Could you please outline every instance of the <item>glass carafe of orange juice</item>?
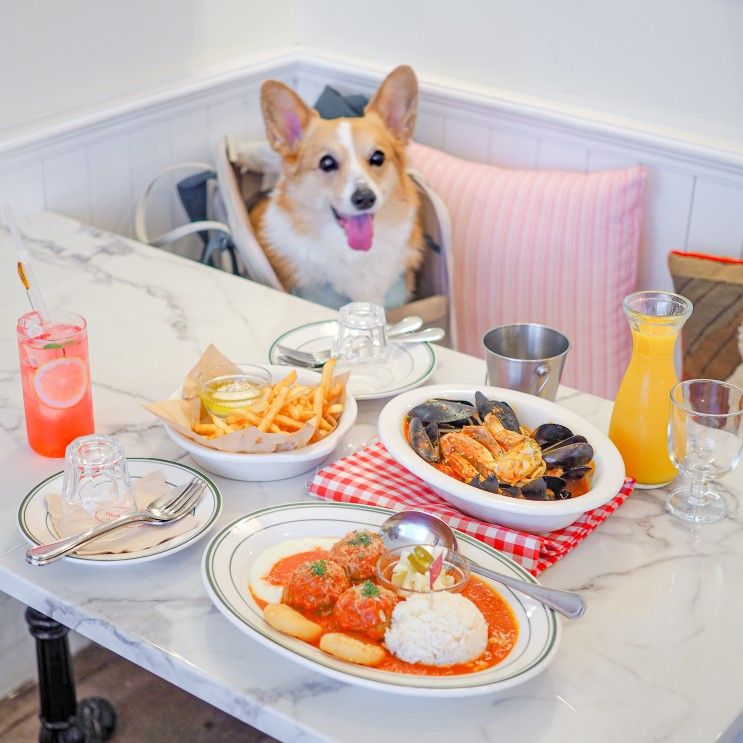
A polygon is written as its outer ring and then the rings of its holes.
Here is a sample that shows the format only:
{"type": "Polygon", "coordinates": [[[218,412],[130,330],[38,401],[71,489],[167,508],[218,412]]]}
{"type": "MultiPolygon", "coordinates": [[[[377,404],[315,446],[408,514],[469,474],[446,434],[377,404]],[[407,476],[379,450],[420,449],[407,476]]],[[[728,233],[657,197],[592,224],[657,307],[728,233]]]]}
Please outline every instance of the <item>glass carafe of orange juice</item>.
{"type": "Polygon", "coordinates": [[[627,475],[636,479],[638,487],[655,487],[667,484],[676,477],[676,469],[668,455],[668,426],[670,410],[669,392],[677,382],[674,354],[677,339],[682,327],[692,312],[692,303],[683,296],[664,291],[640,291],[626,297],[622,305],[631,328],[633,344],[632,356],[616,396],[608,435],[624,458],[627,475]]]}

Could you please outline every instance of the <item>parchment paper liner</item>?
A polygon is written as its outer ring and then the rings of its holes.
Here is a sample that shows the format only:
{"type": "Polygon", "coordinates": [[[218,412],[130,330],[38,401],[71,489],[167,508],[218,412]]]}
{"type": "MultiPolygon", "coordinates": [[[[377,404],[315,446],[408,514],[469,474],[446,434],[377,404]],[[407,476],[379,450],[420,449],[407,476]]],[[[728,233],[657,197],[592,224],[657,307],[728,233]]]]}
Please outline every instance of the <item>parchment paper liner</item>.
{"type": "MultiPolygon", "coordinates": [[[[214,367],[232,367],[235,372],[240,370],[239,365],[226,358],[215,346],[210,344],[194,367],[189,371],[184,380],[182,388],[182,399],[168,399],[144,405],[146,409],[179,433],[205,447],[220,451],[235,453],[266,453],[288,451],[301,448],[307,445],[315,431],[315,425],[310,421],[294,433],[276,433],[264,432],[253,426],[213,439],[207,438],[193,432],[191,426],[196,423],[211,423],[212,419],[196,392],[196,380],[201,372],[214,367]]],[[[331,386],[341,383],[343,390],[340,402],[345,402],[346,388],[349,372],[332,377],[331,386]]],[[[287,366],[287,374],[292,370],[287,366]]],[[[272,383],[280,381],[275,378],[272,383]]]]}

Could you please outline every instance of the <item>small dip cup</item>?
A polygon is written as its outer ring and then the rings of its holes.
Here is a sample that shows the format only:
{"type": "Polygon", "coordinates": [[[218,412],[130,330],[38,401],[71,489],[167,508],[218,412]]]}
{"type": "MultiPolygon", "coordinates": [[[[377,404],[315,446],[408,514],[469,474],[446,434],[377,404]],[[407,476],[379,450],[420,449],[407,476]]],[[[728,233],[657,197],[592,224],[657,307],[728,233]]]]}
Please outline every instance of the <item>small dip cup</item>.
{"type": "Polygon", "coordinates": [[[240,371],[236,372],[233,366],[210,368],[201,373],[196,380],[197,392],[208,412],[219,417],[224,417],[229,415],[235,410],[248,407],[259,399],[272,381],[271,373],[263,367],[256,365],[247,365],[239,364],[240,371]]]}
{"type": "MultiPolygon", "coordinates": [[[[382,586],[402,596],[411,596],[415,594],[424,594],[444,592],[458,592],[462,590],[468,581],[470,574],[469,562],[460,553],[444,548],[442,571],[454,577],[454,582],[452,586],[433,590],[420,590],[404,588],[392,582],[393,567],[400,561],[402,553],[409,551],[419,545],[402,545],[384,553],[379,559],[376,566],[376,574],[379,581],[382,586]]],[[[429,552],[434,549],[434,545],[423,543],[422,547],[426,548],[429,552]]],[[[441,546],[437,545],[437,549],[441,546]]]]}

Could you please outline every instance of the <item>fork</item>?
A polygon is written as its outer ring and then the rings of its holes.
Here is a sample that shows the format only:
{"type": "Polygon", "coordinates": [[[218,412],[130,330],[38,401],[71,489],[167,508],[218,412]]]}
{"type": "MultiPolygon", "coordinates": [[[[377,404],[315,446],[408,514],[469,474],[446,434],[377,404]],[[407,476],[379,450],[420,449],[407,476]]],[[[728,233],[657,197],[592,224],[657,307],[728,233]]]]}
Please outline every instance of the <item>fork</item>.
{"type": "MultiPolygon", "coordinates": [[[[276,347],[283,359],[291,362],[295,362],[302,366],[313,367],[322,366],[331,356],[331,349],[325,349],[313,352],[289,347],[278,343],[276,347]]],[[[412,332],[399,335],[390,339],[391,343],[398,344],[432,342],[440,341],[444,336],[445,332],[442,328],[429,328],[418,332],[412,332]]]]}
{"type": "Polygon", "coordinates": [[[26,552],[26,561],[33,565],[45,565],[57,560],[87,542],[120,527],[137,522],[147,522],[160,525],[171,523],[179,520],[191,512],[202,496],[207,484],[200,478],[195,476],[184,486],[178,489],[175,493],[169,492],[152,501],[144,510],[120,517],[91,528],[84,532],[51,543],[29,548],[26,552]]]}

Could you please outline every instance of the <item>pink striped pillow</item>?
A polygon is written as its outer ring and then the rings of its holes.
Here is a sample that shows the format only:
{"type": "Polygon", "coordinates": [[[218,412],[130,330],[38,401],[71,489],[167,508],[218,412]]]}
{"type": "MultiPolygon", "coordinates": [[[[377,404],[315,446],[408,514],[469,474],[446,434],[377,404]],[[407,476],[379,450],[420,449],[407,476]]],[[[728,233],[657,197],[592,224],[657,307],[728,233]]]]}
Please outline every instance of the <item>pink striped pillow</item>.
{"type": "Polygon", "coordinates": [[[631,353],[631,339],[621,307],[622,298],[635,289],[645,175],[644,167],[595,172],[509,170],[459,159],[413,142],[408,149],[408,163],[420,172],[449,208],[452,223],[450,294],[453,307],[453,333],[457,349],[482,357],[481,338],[488,327],[517,322],[539,322],[553,327],[568,335],[571,345],[562,379],[565,384],[613,399],[631,353]]]}

